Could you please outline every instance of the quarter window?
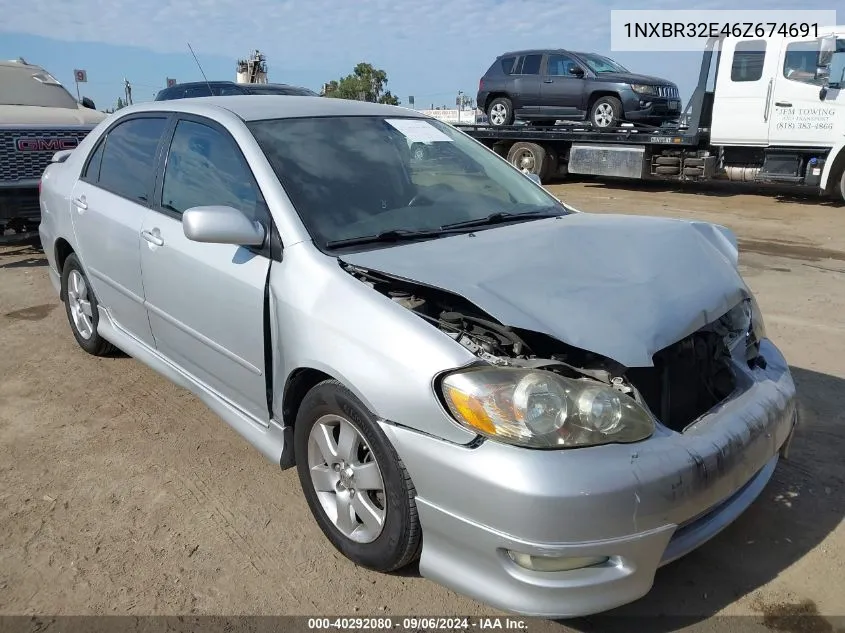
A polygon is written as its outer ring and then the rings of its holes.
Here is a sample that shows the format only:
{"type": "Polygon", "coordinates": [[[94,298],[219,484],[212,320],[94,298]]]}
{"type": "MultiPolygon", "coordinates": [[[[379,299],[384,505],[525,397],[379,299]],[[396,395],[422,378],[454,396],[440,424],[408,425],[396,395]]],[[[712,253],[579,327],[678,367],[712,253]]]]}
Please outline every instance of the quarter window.
{"type": "Polygon", "coordinates": [[[762,76],[765,58],[766,44],[765,40],[753,40],[738,43],[735,48],[731,70],[731,80],[735,82],[751,82],[760,80],[762,76]]]}
{"type": "Polygon", "coordinates": [[[99,178],[101,164],[105,146],[105,138],[99,142],[99,143],[89,159],[84,172],[82,175],[82,179],[88,182],[96,184],[99,178]]]}
{"type": "Polygon", "coordinates": [[[189,208],[197,206],[228,206],[238,209],[254,220],[265,220],[256,185],[241,156],[231,140],[221,132],[207,125],[184,120],[178,123],[172,140],[165,171],[162,191],[161,206],[166,210],[180,214],[189,208]]]}
{"type": "Polygon", "coordinates": [[[500,60],[502,72],[507,75],[511,74],[514,66],[515,57],[505,57],[500,60]]]}
{"type": "Polygon", "coordinates": [[[155,161],[158,145],[167,122],[166,118],[133,118],[116,126],[108,133],[102,157],[98,185],[132,201],[146,201],[153,179],[155,161]]]}

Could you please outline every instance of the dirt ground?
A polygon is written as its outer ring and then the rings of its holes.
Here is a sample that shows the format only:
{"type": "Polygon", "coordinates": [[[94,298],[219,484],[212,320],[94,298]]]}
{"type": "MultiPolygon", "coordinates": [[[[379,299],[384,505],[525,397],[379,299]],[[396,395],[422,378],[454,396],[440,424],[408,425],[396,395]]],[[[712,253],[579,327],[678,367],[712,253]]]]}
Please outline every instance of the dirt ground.
{"type": "MultiPolygon", "coordinates": [[[[420,577],[415,568],[400,575],[381,575],[354,567],[330,546],[309,514],[294,471],[281,472],[250,447],[192,396],[130,358],[95,359],[78,349],[48,278],[45,257],[36,247],[0,246],[0,614],[204,614],[477,615],[498,613],[420,577]]],[[[711,220],[735,229],[741,240],[743,273],[759,298],[769,334],[789,358],[800,394],[803,422],[789,461],[781,463],[764,495],[733,525],[704,547],[659,572],[650,595],[613,613],[688,616],[705,628],[720,614],[755,615],[761,626],[781,630],[835,631],[827,616],[844,615],[845,545],[845,458],[845,207],[823,204],[812,198],[724,186],[683,189],[585,180],[550,186],[556,195],[584,211],[650,214],[711,220]],[[800,625],[772,617],[804,613],[800,625]]],[[[555,626],[585,628],[584,620],[555,626]]]]}

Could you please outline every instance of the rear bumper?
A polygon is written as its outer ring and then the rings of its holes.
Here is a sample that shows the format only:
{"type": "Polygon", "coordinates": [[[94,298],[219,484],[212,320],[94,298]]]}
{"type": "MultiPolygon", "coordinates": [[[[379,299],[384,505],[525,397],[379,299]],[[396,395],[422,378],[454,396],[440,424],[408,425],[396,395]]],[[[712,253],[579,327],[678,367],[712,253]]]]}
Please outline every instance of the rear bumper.
{"type": "Polygon", "coordinates": [[[656,569],[703,544],[732,522],[759,496],[775,469],[779,452],[792,432],[796,418],[794,383],[782,355],[769,341],[760,347],[768,362],[767,369],[745,370],[749,388],[705,416],[683,435],[662,429],[646,442],[562,451],[531,451],[488,441],[475,448],[452,445],[391,425],[384,425],[417,488],[417,503],[424,536],[420,573],[460,592],[504,610],[543,617],[570,617],[598,613],[635,600],[650,591],[656,569]],[[609,557],[605,564],[563,572],[537,572],[518,566],[507,554],[507,550],[530,555],[609,557]]]}

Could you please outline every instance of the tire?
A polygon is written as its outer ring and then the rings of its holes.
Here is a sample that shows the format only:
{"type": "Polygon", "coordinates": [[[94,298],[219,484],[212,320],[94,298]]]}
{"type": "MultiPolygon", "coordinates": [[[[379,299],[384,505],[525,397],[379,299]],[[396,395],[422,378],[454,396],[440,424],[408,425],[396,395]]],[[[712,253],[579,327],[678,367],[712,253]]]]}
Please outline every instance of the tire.
{"type": "Polygon", "coordinates": [[[655,158],[655,164],[661,166],[679,166],[681,161],[680,157],[674,156],[659,156],[655,158]]]}
{"type": "Polygon", "coordinates": [[[659,175],[680,175],[680,166],[657,166],[655,169],[655,173],[659,175]]]}
{"type": "Polygon", "coordinates": [[[622,103],[618,98],[611,96],[602,96],[595,101],[590,110],[589,116],[589,120],[592,126],[598,129],[611,129],[617,127],[622,118],[622,103]]]}
{"type": "Polygon", "coordinates": [[[414,160],[421,161],[427,159],[427,150],[426,146],[422,143],[414,143],[411,148],[411,154],[414,160]]]}
{"type": "Polygon", "coordinates": [[[116,352],[116,348],[109,342],[100,336],[97,330],[99,321],[98,302],[90,283],[76,255],[72,252],[65,261],[62,272],[61,286],[67,318],[75,339],[81,348],[88,353],[95,356],[107,356],[116,352]]]}
{"type": "Polygon", "coordinates": [[[511,100],[505,97],[498,97],[491,102],[486,113],[491,126],[496,127],[511,125],[514,123],[514,114],[511,100]]]}
{"type": "Polygon", "coordinates": [[[839,185],[838,190],[839,188],[839,196],[842,201],[845,202],[845,170],[844,168],[840,177],[839,185]]]}
{"type": "Polygon", "coordinates": [[[300,484],[312,514],[325,535],[337,550],[357,565],[381,572],[395,571],[411,563],[419,556],[422,540],[422,534],[415,503],[415,489],[401,460],[377,424],[375,417],[355,396],[338,381],[326,380],[313,387],[304,398],[297,415],[294,427],[294,447],[300,484]],[[341,428],[345,438],[352,438],[357,449],[341,457],[338,448],[341,428]],[[346,522],[336,521],[327,510],[340,518],[339,501],[349,503],[346,522]],[[364,511],[374,517],[381,515],[382,521],[363,522],[358,513],[364,511]],[[331,450],[321,450],[317,437],[327,438],[322,444],[330,446],[331,450]],[[368,481],[356,478],[366,471],[368,481]],[[316,481],[321,481],[322,492],[318,494],[316,481]],[[373,494],[380,484],[383,492],[373,494]],[[337,437],[329,430],[338,430],[337,437]]]}
{"type": "Polygon", "coordinates": [[[507,160],[518,169],[538,175],[542,180],[548,169],[547,153],[544,147],[536,143],[524,142],[517,142],[512,145],[508,152],[507,160]]]}

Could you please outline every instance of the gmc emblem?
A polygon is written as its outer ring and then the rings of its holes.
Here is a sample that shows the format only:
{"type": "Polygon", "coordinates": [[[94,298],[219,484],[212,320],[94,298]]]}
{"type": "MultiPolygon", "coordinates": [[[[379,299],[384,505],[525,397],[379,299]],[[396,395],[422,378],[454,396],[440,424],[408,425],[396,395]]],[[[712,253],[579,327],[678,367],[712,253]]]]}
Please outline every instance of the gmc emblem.
{"type": "Polygon", "coordinates": [[[53,138],[38,137],[34,138],[19,138],[15,139],[15,145],[18,152],[32,152],[51,151],[55,152],[63,150],[71,150],[78,146],[78,140],[72,137],[62,138],[51,137],[53,138]]]}

